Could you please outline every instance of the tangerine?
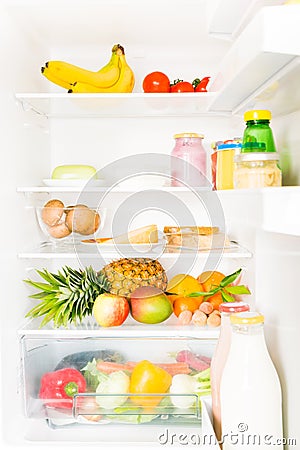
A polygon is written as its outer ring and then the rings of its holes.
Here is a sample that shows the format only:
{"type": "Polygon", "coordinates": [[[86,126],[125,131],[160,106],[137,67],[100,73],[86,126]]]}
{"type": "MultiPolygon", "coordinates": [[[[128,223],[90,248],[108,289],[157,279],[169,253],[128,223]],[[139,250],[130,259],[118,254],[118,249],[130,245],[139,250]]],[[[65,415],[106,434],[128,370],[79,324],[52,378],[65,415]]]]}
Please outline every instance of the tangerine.
{"type": "Polygon", "coordinates": [[[217,292],[217,293],[210,297],[206,297],[206,301],[213,305],[214,310],[219,310],[219,305],[224,302],[224,301],[220,292],[217,292]]]}
{"type": "Polygon", "coordinates": [[[179,297],[174,301],[173,306],[173,310],[176,316],[179,317],[180,313],[184,311],[189,311],[192,313],[196,311],[197,310],[199,306],[199,302],[198,298],[188,297],[179,297]]]}
{"type": "Polygon", "coordinates": [[[222,273],[217,271],[205,271],[199,275],[197,279],[199,283],[201,283],[205,292],[208,292],[213,289],[219,286],[221,282],[225,277],[226,276],[222,273]]]}
{"type": "Polygon", "coordinates": [[[167,291],[173,294],[180,295],[178,296],[184,297],[194,292],[203,291],[203,288],[200,282],[194,277],[190,275],[182,274],[177,274],[170,280],[168,284],[167,291]]]}

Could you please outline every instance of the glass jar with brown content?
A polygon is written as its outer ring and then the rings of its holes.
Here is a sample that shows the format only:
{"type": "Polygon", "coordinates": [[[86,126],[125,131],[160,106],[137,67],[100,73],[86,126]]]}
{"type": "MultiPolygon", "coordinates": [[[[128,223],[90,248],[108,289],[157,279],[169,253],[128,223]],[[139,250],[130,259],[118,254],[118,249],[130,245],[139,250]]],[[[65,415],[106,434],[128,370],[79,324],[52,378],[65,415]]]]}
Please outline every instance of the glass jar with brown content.
{"type": "Polygon", "coordinates": [[[278,165],[279,155],[277,152],[268,153],[262,152],[252,152],[248,153],[242,153],[234,157],[235,164],[234,173],[234,189],[253,188],[258,188],[278,186],[282,186],[282,176],[281,171],[278,165]]]}

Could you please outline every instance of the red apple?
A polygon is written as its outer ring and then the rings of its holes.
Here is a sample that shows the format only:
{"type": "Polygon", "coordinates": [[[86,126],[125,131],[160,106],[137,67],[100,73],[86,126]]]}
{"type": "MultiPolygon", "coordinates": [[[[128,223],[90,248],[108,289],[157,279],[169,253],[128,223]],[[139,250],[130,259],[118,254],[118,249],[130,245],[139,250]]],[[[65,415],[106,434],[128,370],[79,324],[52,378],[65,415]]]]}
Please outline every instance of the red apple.
{"type": "Polygon", "coordinates": [[[93,314],[98,324],[103,327],[119,326],[125,321],[129,313],[129,304],[126,298],[112,294],[104,293],[97,297],[94,303],[93,310],[93,314]]]}

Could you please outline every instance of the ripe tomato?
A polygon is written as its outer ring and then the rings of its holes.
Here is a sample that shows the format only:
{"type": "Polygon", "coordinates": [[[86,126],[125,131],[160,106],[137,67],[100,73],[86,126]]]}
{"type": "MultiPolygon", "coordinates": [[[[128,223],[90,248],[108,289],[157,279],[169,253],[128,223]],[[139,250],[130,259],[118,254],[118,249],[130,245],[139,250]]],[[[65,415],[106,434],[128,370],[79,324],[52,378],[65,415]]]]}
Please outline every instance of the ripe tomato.
{"type": "Polygon", "coordinates": [[[157,71],[149,74],[144,78],[143,83],[143,89],[145,93],[163,93],[170,92],[170,81],[168,77],[168,76],[161,72],[157,71]]]}
{"type": "Polygon", "coordinates": [[[194,88],[193,88],[192,84],[186,81],[180,81],[175,84],[171,86],[171,93],[175,93],[190,92],[194,92],[194,88]]]}
{"type": "Polygon", "coordinates": [[[195,92],[207,92],[207,84],[209,83],[210,77],[204,77],[201,81],[199,78],[195,79],[192,83],[195,92]]]}

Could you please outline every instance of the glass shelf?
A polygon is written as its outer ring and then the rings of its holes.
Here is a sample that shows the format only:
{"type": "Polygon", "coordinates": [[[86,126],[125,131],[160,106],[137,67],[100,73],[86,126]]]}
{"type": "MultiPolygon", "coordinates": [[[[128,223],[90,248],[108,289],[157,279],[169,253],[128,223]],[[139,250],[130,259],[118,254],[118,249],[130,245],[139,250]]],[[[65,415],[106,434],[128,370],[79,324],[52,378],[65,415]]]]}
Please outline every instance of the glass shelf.
{"type": "MultiPolygon", "coordinates": [[[[105,259],[109,260],[112,258],[124,257],[117,250],[109,249],[99,252],[99,245],[95,244],[90,244],[90,246],[86,244],[67,245],[55,246],[48,242],[44,242],[38,247],[20,252],[18,256],[21,259],[75,259],[79,258],[86,259],[99,259],[99,255],[105,259]]],[[[195,249],[167,249],[162,253],[154,248],[152,251],[140,253],[133,249],[129,252],[126,251],[126,257],[139,257],[166,260],[185,257],[186,258],[200,258],[206,259],[209,255],[222,256],[222,258],[251,258],[252,256],[251,252],[234,242],[232,242],[230,248],[223,249],[205,250],[198,251],[197,256],[195,253],[195,249]]]]}
{"type": "Polygon", "coordinates": [[[92,338],[119,338],[123,337],[134,338],[164,338],[170,340],[177,338],[213,339],[217,339],[219,335],[219,327],[200,326],[190,325],[183,326],[178,324],[176,316],[173,313],[170,318],[164,322],[159,324],[143,324],[139,323],[130,317],[119,327],[100,327],[92,316],[84,319],[81,324],[76,325],[68,325],[68,328],[60,327],[55,329],[51,321],[42,328],[39,328],[42,318],[31,319],[27,321],[19,328],[18,333],[20,337],[25,336],[52,337],[56,339],[63,338],[70,338],[74,337],[83,338],[87,337],[92,338]]]}
{"type": "Polygon", "coordinates": [[[72,192],[86,192],[97,193],[106,192],[119,194],[122,193],[134,193],[138,191],[154,189],[166,192],[172,192],[176,193],[187,192],[210,192],[213,190],[209,187],[183,187],[161,186],[152,186],[141,187],[123,188],[116,186],[107,186],[95,187],[89,186],[85,187],[81,186],[69,187],[65,186],[61,187],[35,186],[24,186],[16,188],[18,193],[55,193],[59,192],[63,193],[72,192]]]}
{"type": "Polygon", "coordinates": [[[17,93],[16,98],[20,103],[25,111],[33,111],[40,115],[50,118],[95,118],[102,117],[106,118],[115,117],[144,117],[199,116],[208,114],[209,104],[216,94],[213,92],[205,93],[168,93],[156,94],[134,93],[106,94],[87,94],[43,93],[17,93]]]}

